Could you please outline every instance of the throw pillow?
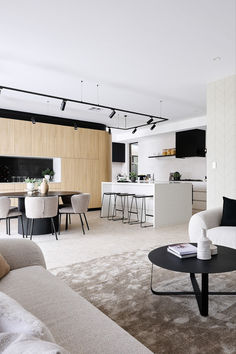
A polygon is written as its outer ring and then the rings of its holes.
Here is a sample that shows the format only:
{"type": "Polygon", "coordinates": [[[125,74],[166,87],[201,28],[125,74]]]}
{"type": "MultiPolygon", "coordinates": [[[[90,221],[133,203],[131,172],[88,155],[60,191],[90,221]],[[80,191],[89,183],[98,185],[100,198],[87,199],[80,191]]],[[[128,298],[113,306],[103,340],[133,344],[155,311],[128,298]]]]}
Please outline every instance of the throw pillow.
{"type": "Polygon", "coordinates": [[[13,299],[4,293],[0,292],[0,332],[5,332],[25,334],[37,337],[41,339],[47,340],[53,342],[54,342],[54,338],[48,328],[36,317],[26,310],[18,303],[13,299]]]}
{"type": "Polygon", "coordinates": [[[236,200],[225,197],[223,197],[223,211],[222,215],[221,226],[236,226],[236,200]]]}
{"type": "Polygon", "coordinates": [[[64,354],[70,354],[65,349],[55,343],[50,342],[39,339],[35,337],[22,334],[10,333],[0,333],[0,347],[1,353],[6,354],[64,354]]]}
{"type": "Polygon", "coordinates": [[[10,267],[8,263],[7,263],[5,259],[1,254],[0,256],[0,279],[2,278],[9,273],[10,269],[10,267]]]}

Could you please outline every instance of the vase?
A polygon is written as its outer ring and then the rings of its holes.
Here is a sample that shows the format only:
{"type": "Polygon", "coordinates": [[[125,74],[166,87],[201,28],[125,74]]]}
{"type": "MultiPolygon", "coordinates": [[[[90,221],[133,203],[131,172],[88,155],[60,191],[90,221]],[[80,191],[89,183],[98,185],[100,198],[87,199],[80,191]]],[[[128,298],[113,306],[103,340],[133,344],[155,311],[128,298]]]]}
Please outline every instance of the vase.
{"type": "Polygon", "coordinates": [[[42,184],[41,182],[40,189],[42,194],[47,194],[49,189],[49,188],[46,178],[44,178],[42,184]]]}
{"type": "Polygon", "coordinates": [[[45,175],[44,177],[47,181],[48,183],[50,181],[50,177],[52,176],[48,175],[45,175]]]}
{"type": "Polygon", "coordinates": [[[33,191],[34,189],[34,183],[27,183],[27,190],[29,191],[33,191]]]}
{"type": "Polygon", "coordinates": [[[198,241],[197,250],[197,258],[201,260],[210,260],[211,258],[211,249],[210,247],[212,243],[207,237],[206,234],[206,229],[202,229],[201,232],[201,236],[198,241]]]}

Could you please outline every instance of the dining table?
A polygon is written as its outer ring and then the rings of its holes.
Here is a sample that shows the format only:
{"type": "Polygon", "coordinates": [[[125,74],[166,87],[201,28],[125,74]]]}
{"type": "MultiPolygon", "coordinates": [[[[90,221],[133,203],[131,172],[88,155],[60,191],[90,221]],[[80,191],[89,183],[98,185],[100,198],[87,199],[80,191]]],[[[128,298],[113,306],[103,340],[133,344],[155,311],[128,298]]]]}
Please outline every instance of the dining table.
{"type": "MultiPolygon", "coordinates": [[[[27,223],[27,219],[25,213],[25,197],[48,197],[57,196],[59,201],[59,197],[65,196],[70,197],[75,194],[79,194],[82,192],[74,191],[49,191],[46,195],[39,192],[35,192],[31,193],[26,191],[25,192],[17,191],[12,192],[1,192],[0,197],[5,196],[11,198],[18,198],[18,210],[22,212],[23,216],[23,220],[24,230],[26,234],[27,223]]],[[[46,218],[42,219],[35,219],[34,224],[33,236],[34,235],[48,234],[51,233],[51,223],[50,218],[46,218]]],[[[56,230],[58,232],[59,224],[59,206],[58,208],[58,214],[54,218],[54,222],[56,230]]],[[[18,233],[23,234],[21,222],[20,223],[18,217],[18,233]]]]}

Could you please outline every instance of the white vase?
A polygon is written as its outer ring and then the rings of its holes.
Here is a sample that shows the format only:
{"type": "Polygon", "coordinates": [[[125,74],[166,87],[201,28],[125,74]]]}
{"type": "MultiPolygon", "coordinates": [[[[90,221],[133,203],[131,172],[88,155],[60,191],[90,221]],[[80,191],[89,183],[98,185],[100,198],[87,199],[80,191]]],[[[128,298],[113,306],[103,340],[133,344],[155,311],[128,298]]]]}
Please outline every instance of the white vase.
{"type": "Polygon", "coordinates": [[[197,250],[197,258],[201,260],[210,260],[211,258],[211,251],[210,247],[212,242],[207,238],[206,233],[206,229],[202,229],[201,232],[201,236],[198,241],[197,250]]]}
{"type": "Polygon", "coordinates": [[[34,189],[34,183],[27,183],[27,190],[29,191],[33,191],[34,189]]]}
{"type": "Polygon", "coordinates": [[[50,180],[50,175],[45,175],[44,177],[47,181],[48,183],[50,180]]]}

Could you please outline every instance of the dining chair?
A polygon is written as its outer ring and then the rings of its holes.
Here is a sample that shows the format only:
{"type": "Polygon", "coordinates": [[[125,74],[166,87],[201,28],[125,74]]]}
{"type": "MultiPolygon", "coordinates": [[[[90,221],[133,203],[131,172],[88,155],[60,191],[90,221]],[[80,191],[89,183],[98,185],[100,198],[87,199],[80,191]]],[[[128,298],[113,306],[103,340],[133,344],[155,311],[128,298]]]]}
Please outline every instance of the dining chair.
{"type": "MultiPolygon", "coordinates": [[[[71,195],[62,195],[61,198],[63,204],[59,204],[59,209],[61,209],[63,207],[72,207],[71,202],[71,195]]],[[[68,223],[72,224],[71,223],[71,214],[66,214],[66,219],[65,228],[67,231],[68,227],[68,223]]]]}
{"type": "Polygon", "coordinates": [[[85,214],[88,210],[89,203],[90,199],[90,194],[88,193],[80,193],[82,194],[73,195],[71,198],[71,206],[69,207],[63,207],[59,209],[59,233],[60,235],[61,215],[64,214],[78,214],[80,218],[83,234],[85,234],[83,218],[82,220],[82,214],[83,216],[88,229],[89,231],[89,227],[87,219],[85,214]]]}
{"type": "Polygon", "coordinates": [[[27,225],[26,238],[28,235],[28,218],[30,221],[30,239],[32,240],[33,231],[34,225],[34,221],[35,219],[39,219],[50,218],[51,220],[52,231],[55,235],[56,240],[58,240],[57,233],[55,227],[54,220],[53,218],[57,215],[58,211],[58,198],[57,196],[53,196],[51,197],[26,197],[25,200],[25,211],[27,219],[27,225]]]}
{"type": "Polygon", "coordinates": [[[20,211],[15,207],[11,207],[9,198],[2,196],[4,197],[0,197],[0,220],[6,220],[6,234],[10,235],[10,221],[11,219],[20,217],[22,227],[22,231],[23,237],[24,239],[24,232],[23,219],[23,215],[21,211],[20,211]]]}

